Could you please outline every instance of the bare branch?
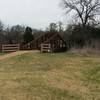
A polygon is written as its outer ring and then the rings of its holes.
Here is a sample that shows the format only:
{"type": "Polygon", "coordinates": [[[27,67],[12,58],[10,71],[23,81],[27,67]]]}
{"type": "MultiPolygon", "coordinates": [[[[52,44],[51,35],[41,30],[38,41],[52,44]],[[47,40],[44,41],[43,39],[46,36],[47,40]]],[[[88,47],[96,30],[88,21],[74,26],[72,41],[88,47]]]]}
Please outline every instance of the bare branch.
{"type": "Polygon", "coordinates": [[[71,11],[75,11],[77,13],[74,15],[78,15],[78,18],[80,18],[80,20],[84,27],[91,19],[93,21],[95,17],[95,16],[100,14],[100,0],[62,0],[63,2],[63,6],[65,10],[66,8],[66,12],[67,14],[73,12],[71,11]]]}

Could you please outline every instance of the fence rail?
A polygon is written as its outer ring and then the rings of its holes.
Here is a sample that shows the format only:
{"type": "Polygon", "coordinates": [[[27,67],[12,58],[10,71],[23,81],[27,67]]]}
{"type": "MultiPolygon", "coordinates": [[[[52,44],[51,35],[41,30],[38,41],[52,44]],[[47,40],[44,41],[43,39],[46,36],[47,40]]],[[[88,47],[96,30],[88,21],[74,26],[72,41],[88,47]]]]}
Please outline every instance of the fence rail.
{"type": "Polygon", "coordinates": [[[51,44],[41,44],[41,52],[51,52],[51,44]]]}
{"type": "Polygon", "coordinates": [[[5,44],[7,45],[2,45],[2,52],[13,52],[21,50],[20,49],[20,45],[18,44],[5,44]]]}

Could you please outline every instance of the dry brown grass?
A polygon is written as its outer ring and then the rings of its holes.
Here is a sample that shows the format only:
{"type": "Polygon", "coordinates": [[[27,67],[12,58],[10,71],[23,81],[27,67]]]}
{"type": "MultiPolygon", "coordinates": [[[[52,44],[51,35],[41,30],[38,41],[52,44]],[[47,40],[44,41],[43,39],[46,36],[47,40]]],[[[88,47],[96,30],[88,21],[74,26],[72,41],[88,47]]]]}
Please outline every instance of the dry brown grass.
{"type": "MultiPolygon", "coordinates": [[[[1,53],[2,57],[1,55],[0,60],[2,60],[16,56],[28,53],[29,53],[34,51],[16,51],[18,52],[6,53],[7,54],[3,55],[5,53],[1,53]]],[[[38,52],[39,51],[35,51],[33,52],[38,52]]]]}
{"type": "Polygon", "coordinates": [[[0,61],[0,100],[100,100],[100,56],[92,55],[86,55],[70,53],[50,54],[45,54],[47,53],[42,54],[38,52],[32,52],[28,53],[0,61]]]}

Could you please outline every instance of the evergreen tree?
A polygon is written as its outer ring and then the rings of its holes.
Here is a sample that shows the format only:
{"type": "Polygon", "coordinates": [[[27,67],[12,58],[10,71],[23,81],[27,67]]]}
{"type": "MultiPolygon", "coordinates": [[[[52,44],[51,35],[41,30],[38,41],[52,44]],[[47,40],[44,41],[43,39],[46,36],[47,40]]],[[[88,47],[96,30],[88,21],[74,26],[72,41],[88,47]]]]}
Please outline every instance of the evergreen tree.
{"type": "Polygon", "coordinates": [[[24,38],[23,36],[24,40],[25,45],[26,44],[33,40],[34,38],[33,34],[32,33],[32,29],[30,27],[26,27],[25,33],[24,34],[24,38]]]}

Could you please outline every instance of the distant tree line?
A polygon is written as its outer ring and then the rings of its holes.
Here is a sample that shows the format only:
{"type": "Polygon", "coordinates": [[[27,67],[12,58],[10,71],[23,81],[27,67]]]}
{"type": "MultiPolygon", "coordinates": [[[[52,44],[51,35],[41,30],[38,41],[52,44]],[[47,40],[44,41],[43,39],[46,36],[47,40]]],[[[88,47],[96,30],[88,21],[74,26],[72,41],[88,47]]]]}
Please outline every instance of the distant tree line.
{"type": "Polygon", "coordinates": [[[5,27],[3,23],[1,21],[0,23],[0,44],[12,44],[19,43],[24,45],[25,44],[26,44],[31,41],[35,39],[39,36],[43,34],[45,34],[49,32],[56,33],[60,34],[65,41],[66,41],[68,48],[68,49],[73,48],[81,48],[86,47],[84,46],[95,48],[99,48],[100,50],[100,27],[98,23],[98,25],[90,24],[86,25],[85,28],[81,25],[83,24],[70,24],[65,27],[62,22],[54,23],[50,23],[50,25],[44,30],[33,29],[30,27],[26,27],[21,25],[17,25],[10,27],[5,27]]]}
{"type": "Polygon", "coordinates": [[[69,48],[79,48],[88,47],[100,49],[100,43],[99,45],[100,41],[100,27],[98,26],[99,27],[95,27],[92,25],[86,25],[85,29],[84,27],[81,27],[83,26],[79,24],[77,25],[69,25],[67,29],[67,30],[64,31],[65,35],[64,33],[65,36],[63,37],[65,37],[67,42],[69,46],[69,48]]]}
{"type": "Polygon", "coordinates": [[[26,44],[31,41],[36,37],[41,34],[45,32],[41,31],[43,30],[33,29],[31,27],[27,26],[27,27],[22,25],[18,25],[10,26],[11,27],[7,26],[5,26],[0,20],[0,44],[14,44],[18,43],[22,44],[26,44]]]}
{"type": "Polygon", "coordinates": [[[100,18],[100,0],[61,0],[62,2],[62,6],[64,9],[66,13],[67,16],[70,13],[72,15],[74,22],[74,24],[69,25],[65,32],[64,36],[66,33],[66,39],[69,46],[69,48],[75,47],[76,48],[83,48],[85,46],[94,48],[98,48],[100,49],[100,21],[96,19],[100,18]]]}
{"type": "Polygon", "coordinates": [[[0,20],[0,44],[16,44],[14,43],[26,44],[33,40],[39,36],[48,32],[54,32],[63,31],[62,23],[60,21],[58,24],[54,23],[50,23],[50,25],[44,30],[35,29],[28,26],[18,25],[16,25],[11,27],[7,26],[9,27],[5,26],[0,20]]]}
{"type": "Polygon", "coordinates": [[[75,48],[82,48],[86,47],[91,48],[100,49],[100,24],[96,23],[98,24],[90,23],[86,24],[84,28],[83,25],[80,23],[78,23],[70,24],[65,27],[63,24],[64,23],[58,22],[57,24],[55,23],[51,23],[49,27],[50,30],[48,31],[52,31],[56,32],[61,35],[64,40],[66,41],[68,49],[75,48]]]}

